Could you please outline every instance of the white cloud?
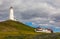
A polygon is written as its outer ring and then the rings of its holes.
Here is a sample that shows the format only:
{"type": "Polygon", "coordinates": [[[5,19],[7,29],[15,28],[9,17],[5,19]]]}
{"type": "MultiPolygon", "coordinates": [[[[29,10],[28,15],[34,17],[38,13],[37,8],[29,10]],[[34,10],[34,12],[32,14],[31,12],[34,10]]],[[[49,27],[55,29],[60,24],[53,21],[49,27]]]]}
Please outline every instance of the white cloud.
{"type": "Polygon", "coordinates": [[[55,23],[55,21],[50,20],[49,23],[55,23]]]}
{"type": "Polygon", "coordinates": [[[49,24],[38,24],[41,26],[49,26],[49,24]]]}
{"type": "Polygon", "coordinates": [[[60,29],[60,27],[56,27],[54,28],[60,29]]]}
{"type": "Polygon", "coordinates": [[[37,18],[33,18],[30,20],[36,20],[34,21],[41,20],[45,20],[45,21],[49,19],[45,18],[35,17],[37,18]]]}

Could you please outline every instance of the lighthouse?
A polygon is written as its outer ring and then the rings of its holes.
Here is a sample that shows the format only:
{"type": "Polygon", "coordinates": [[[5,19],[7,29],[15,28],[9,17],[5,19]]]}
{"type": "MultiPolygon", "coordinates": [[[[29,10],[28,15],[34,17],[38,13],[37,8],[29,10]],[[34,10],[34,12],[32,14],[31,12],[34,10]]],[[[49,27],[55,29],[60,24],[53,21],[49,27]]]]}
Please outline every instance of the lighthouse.
{"type": "Polygon", "coordinates": [[[14,17],[14,11],[13,7],[10,7],[10,14],[9,19],[11,20],[15,20],[14,17]]]}

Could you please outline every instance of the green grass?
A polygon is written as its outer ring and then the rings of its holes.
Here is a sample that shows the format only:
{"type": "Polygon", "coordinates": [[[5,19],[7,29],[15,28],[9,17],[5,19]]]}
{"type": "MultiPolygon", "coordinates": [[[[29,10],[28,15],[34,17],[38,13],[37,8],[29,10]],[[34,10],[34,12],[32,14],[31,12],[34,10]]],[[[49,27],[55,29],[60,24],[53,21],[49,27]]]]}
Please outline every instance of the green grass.
{"type": "Polygon", "coordinates": [[[60,34],[55,34],[57,33],[53,34],[42,33],[40,34],[24,34],[17,36],[10,36],[3,38],[6,39],[60,39],[60,34]]]}
{"type": "Polygon", "coordinates": [[[8,21],[0,22],[0,31],[4,30],[5,29],[8,31],[24,31],[33,32],[34,30],[34,28],[28,26],[20,22],[10,20],[6,20],[8,21]]]}
{"type": "Polygon", "coordinates": [[[0,22],[0,39],[60,39],[60,33],[50,33],[52,34],[44,33],[38,33],[34,32],[34,28],[30,27],[29,26],[17,21],[8,20],[6,21],[0,22]]]}

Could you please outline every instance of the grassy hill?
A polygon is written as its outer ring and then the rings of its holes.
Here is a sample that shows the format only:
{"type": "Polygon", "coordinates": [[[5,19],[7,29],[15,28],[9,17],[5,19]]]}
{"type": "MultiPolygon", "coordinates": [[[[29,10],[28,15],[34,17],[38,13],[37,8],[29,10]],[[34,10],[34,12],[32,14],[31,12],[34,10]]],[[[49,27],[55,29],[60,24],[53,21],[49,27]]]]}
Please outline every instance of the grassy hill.
{"type": "Polygon", "coordinates": [[[34,28],[30,27],[29,26],[17,21],[8,20],[6,21],[0,22],[0,32],[17,32],[17,31],[23,34],[23,33],[28,32],[26,33],[34,32],[34,28]]]}
{"type": "Polygon", "coordinates": [[[6,21],[0,22],[0,39],[6,36],[13,35],[15,36],[23,34],[34,34],[34,28],[30,27],[29,26],[17,21],[8,20],[6,21]]]}
{"type": "Polygon", "coordinates": [[[30,27],[29,26],[17,21],[8,20],[6,21],[0,22],[0,39],[60,39],[60,33],[49,33],[51,34],[45,33],[38,33],[34,32],[34,28],[30,27]]]}

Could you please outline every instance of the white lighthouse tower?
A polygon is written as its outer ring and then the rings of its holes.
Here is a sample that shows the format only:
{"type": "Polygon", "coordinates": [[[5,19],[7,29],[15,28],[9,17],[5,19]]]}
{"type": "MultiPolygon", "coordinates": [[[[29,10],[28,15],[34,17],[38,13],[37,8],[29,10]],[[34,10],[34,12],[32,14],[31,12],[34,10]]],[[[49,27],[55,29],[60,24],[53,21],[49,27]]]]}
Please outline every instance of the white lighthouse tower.
{"type": "Polygon", "coordinates": [[[11,20],[15,20],[14,17],[14,12],[13,7],[10,7],[10,14],[9,19],[11,20]]]}

